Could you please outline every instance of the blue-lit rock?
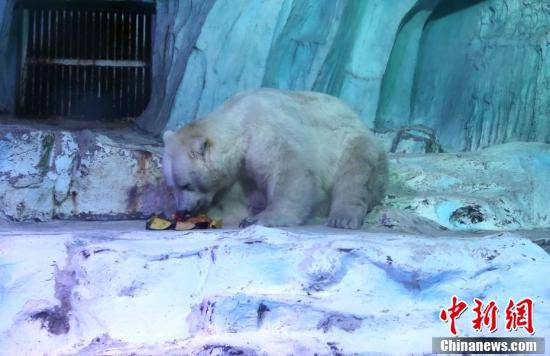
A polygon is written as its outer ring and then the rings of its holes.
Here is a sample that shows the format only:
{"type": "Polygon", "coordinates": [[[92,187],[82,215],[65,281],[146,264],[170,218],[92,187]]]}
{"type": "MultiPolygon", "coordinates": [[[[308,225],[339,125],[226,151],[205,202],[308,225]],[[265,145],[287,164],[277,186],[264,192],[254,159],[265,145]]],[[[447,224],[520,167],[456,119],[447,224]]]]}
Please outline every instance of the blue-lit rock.
{"type": "Polygon", "coordinates": [[[548,47],[549,9],[543,1],[491,0],[474,2],[441,0],[403,1],[396,5],[381,1],[288,1],[268,3],[252,0],[239,7],[222,0],[217,0],[208,15],[178,88],[168,127],[173,128],[209,112],[236,91],[265,86],[289,89],[322,91],[340,97],[359,113],[367,124],[378,129],[398,129],[401,125],[422,124],[434,129],[446,151],[470,150],[511,141],[533,141],[548,142],[550,138],[549,110],[550,104],[548,47]]]}
{"type": "Polygon", "coordinates": [[[15,17],[13,12],[15,0],[0,0],[0,114],[13,112],[14,108],[14,104],[16,87],[16,55],[18,47],[17,44],[17,37],[19,21],[12,21],[15,17]]]}
{"type": "Polygon", "coordinates": [[[414,0],[402,1],[394,5],[383,1],[298,1],[264,2],[257,0],[246,1],[240,7],[228,0],[217,0],[208,15],[188,63],[184,77],[179,86],[167,128],[173,128],[209,112],[237,91],[265,86],[289,89],[322,91],[343,98],[371,127],[374,121],[383,76],[401,19],[414,4],[414,0]]]}
{"type": "Polygon", "coordinates": [[[550,44],[548,35],[550,30],[550,5],[545,1],[490,0],[473,5],[470,1],[443,2],[432,14],[426,23],[420,46],[416,76],[411,101],[413,123],[421,123],[436,128],[442,143],[455,149],[473,149],[511,141],[550,141],[550,44]]]}
{"type": "MultiPolygon", "coordinates": [[[[438,318],[439,311],[450,304],[452,294],[471,304],[475,298],[494,300],[503,311],[509,298],[518,300],[528,297],[534,299],[536,335],[547,335],[550,325],[550,309],[544,307],[550,291],[548,283],[542,283],[550,266],[550,256],[541,248],[520,234],[508,233],[454,236],[444,232],[428,237],[418,234],[353,232],[322,227],[274,229],[255,226],[243,230],[189,231],[145,231],[140,222],[69,223],[57,222],[38,227],[33,225],[0,230],[0,355],[29,354],[146,354],[150,355],[181,354],[201,355],[208,354],[278,355],[349,354],[430,354],[433,335],[449,335],[449,326],[438,318]],[[225,351],[209,353],[204,350],[225,351]]],[[[472,331],[470,323],[474,313],[470,308],[457,322],[459,336],[510,336],[504,327],[504,312],[499,312],[497,333],[472,331]]],[[[528,336],[521,328],[513,336],[528,336]]]]}
{"type": "MultiPolygon", "coordinates": [[[[405,0],[393,3],[381,0],[362,1],[298,0],[267,1],[251,0],[236,2],[227,0],[187,1],[157,1],[157,22],[154,45],[152,98],[149,107],[137,121],[141,127],[155,134],[186,123],[209,112],[236,92],[263,86],[289,89],[322,91],[341,98],[357,111],[367,124],[377,129],[398,129],[404,125],[423,124],[435,130],[444,149],[449,151],[472,150],[510,141],[550,141],[550,59],[549,51],[550,9],[546,1],[494,0],[477,1],[457,0],[405,0]]],[[[13,1],[1,0],[0,8],[0,112],[14,112],[15,91],[18,22],[12,13],[13,1]]]]}

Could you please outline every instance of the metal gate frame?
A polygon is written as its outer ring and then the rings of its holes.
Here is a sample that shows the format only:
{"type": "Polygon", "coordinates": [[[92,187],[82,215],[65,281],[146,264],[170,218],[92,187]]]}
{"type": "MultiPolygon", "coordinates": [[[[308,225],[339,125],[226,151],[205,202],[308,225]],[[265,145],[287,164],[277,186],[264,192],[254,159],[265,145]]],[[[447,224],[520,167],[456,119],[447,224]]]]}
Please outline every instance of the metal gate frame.
{"type": "Polygon", "coordinates": [[[21,43],[19,56],[16,115],[27,117],[60,117],[82,119],[94,119],[113,121],[134,118],[143,112],[149,100],[151,91],[152,35],[154,28],[155,3],[139,1],[23,0],[20,7],[21,25],[21,43]]]}

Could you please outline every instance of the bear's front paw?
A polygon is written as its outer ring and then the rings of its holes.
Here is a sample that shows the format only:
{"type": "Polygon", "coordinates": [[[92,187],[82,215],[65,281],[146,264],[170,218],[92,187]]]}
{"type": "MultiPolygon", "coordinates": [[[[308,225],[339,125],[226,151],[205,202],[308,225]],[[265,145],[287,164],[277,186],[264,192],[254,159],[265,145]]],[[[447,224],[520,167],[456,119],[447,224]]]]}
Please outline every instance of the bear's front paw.
{"type": "Polygon", "coordinates": [[[256,224],[268,227],[279,227],[299,225],[303,222],[297,217],[292,217],[286,216],[283,214],[265,211],[252,217],[248,217],[244,219],[240,222],[239,227],[244,228],[256,224]]]}
{"type": "Polygon", "coordinates": [[[242,219],[238,226],[241,228],[245,228],[252,225],[256,224],[258,221],[258,219],[254,217],[247,217],[243,219],[242,219]]]}
{"type": "Polygon", "coordinates": [[[258,219],[257,224],[268,227],[280,227],[300,225],[302,222],[298,216],[294,214],[286,212],[266,211],[265,210],[259,214],[255,216],[258,219]]]}
{"type": "Polygon", "coordinates": [[[353,229],[358,229],[363,226],[364,217],[360,214],[333,213],[331,213],[326,223],[327,226],[336,228],[353,229]]]}

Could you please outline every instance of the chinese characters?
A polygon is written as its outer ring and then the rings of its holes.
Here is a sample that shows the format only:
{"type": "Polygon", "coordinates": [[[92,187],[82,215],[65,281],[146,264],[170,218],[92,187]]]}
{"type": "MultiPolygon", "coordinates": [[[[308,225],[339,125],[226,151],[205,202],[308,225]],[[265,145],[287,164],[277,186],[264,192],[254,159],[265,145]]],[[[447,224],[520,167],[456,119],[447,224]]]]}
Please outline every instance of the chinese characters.
{"type": "MultiPolygon", "coordinates": [[[[522,328],[530,334],[534,334],[535,330],[533,321],[534,319],[534,308],[532,299],[526,298],[516,302],[510,298],[505,311],[505,329],[509,331],[516,330],[522,328]]],[[[498,318],[499,308],[494,300],[485,304],[479,298],[473,298],[474,305],[472,309],[474,316],[471,322],[473,330],[480,331],[485,327],[491,332],[497,331],[498,325],[498,318]]],[[[468,303],[460,300],[457,296],[451,296],[451,307],[442,309],[439,316],[442,321],[449,322],[450,331],[454,336],[458,335],[456,327],[456,321],[468,308],[468,303]]]]}

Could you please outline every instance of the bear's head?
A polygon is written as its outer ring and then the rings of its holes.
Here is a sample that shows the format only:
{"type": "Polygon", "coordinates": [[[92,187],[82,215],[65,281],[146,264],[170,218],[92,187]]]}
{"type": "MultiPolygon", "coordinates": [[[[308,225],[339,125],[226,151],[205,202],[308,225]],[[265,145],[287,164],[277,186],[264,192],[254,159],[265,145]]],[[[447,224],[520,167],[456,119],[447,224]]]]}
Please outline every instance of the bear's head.
{"type": "Polygon", "coordinates": [[[228,174],[227,163],[224,158],[223,148],[213,146],[215,142],[192,124],[176,132],[166,131],[163,136],[164,143],[163,166],[164,175],[167,185],[172,189],[176,202],[177,210],[195,214],[209,207],[215,195],[233,182],[228,174]]]}

